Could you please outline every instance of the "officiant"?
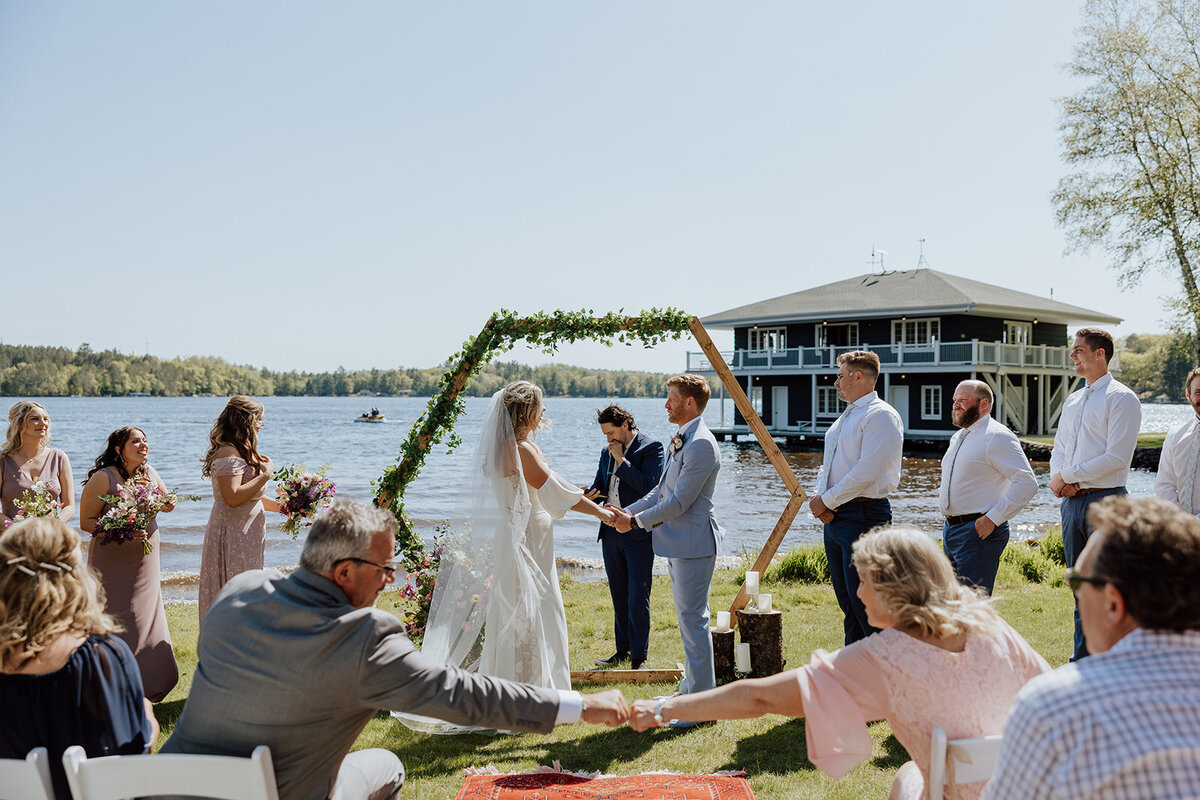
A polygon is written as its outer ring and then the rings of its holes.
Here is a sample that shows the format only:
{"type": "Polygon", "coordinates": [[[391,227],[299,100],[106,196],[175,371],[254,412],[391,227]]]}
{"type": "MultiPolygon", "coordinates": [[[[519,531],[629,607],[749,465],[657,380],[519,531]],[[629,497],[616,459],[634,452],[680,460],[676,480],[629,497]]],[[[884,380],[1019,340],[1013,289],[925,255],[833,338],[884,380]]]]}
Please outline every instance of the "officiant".
{"type": "MultiPolygon", "coordinates": [[[[650,626],[650,599],[654,556],[650,532],[634,526],[628,533],[620,533],[611,526],[601,523],[598,534],[614,610],[614,630],[617,651],[611,656],[595,660],[598,666],[614,667],[629,659],[632,669],[641,668],[647,657],[650,626]]],[[[595,479],[585,496],[599,503],[608,503],[622,508],[633,503],[655,488],[661,476],[664,454],[662,443],[650,439],[638,430],[633,415],[621,406],[611,405],[597,412],[597,420],[608,443],[601,453],[595,479]]]]}

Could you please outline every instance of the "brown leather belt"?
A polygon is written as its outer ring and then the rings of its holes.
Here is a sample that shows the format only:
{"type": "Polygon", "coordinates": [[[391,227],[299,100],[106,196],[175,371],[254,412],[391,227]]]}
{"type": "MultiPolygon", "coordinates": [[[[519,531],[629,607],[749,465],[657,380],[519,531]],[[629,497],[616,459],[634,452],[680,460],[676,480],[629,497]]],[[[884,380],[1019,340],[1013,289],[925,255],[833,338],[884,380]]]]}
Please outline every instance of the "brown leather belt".
{"type": "Polygon", "coordinates": [[[1095,487],[1093,488],[1079,488],[1072,497],[1080,497],[1095,493],[1117,489],[1124,487],[1095,487]]]}
{"type": "Polygon", "coordinates": [[[958,525],[968,522],[972,522],[985,515],[982,511],[979,513],[975,513],[955,516],[949,515],[945,516],[946,522],[950,525],[958,525]]]}

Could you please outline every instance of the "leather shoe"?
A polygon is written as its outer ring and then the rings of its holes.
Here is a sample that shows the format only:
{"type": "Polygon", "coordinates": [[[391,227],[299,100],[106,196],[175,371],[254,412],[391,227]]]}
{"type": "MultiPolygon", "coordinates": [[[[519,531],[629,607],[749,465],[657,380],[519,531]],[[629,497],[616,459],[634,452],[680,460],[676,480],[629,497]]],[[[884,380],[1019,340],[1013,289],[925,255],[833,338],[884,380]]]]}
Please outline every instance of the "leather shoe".
{"type": "Polygon", "coordinates": [[[630,668],[634,670],[643,669],[645,662],[645,660],[635,660],[631,662],[630,668]]]}
{"type": "Polygon", "coordinates": [[[620,663],[629,659],[629,654],[617,652],[605,659],[596,659],[594,663],[598,666],[605,667],[613,667],[620,663]]]}

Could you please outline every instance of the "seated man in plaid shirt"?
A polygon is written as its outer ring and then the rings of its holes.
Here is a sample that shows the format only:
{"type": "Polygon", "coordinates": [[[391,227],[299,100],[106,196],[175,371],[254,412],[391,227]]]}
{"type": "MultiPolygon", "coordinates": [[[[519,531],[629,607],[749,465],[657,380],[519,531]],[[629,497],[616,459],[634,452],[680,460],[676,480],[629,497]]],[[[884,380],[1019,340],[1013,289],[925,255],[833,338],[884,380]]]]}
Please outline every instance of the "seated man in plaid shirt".
{"type": "Polygon", "coordinates": [[[1032,679],[1018,695],[1006,728],[996,773],[983,794],[985,800],[1043,798],[1188,798],[1200,796],[1200,521],[1161,499],[1114,496],[1091,506],[1087,519],[1094,532],[1067,578],[1078,600],[1081,623],[1092,656],[1032,679]]]}

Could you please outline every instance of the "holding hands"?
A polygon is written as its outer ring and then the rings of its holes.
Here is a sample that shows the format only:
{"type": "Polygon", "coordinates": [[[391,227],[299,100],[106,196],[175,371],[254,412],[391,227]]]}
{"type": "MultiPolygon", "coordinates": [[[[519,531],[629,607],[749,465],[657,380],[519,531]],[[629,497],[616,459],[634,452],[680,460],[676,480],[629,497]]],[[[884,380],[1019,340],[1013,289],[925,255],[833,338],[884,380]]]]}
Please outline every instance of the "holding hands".
{"type": "Polygon", "coordinates": [[[614,727],[621,725],[630,719],[631,710],[628,701],[618,690],[608,690],[603,692],[583,696],[582,721],[594,724],[602,724],[614,727]]]}
{"type": "Polygon", "coordinates": [[[625,510],[615,506],[610,505],[606,505],[605,509],[609,510],[614,516],[614,521],[607,523],[619,532],[626,533],[630,531],[634,524],[632,515],[628,514],[625,510]]]}

